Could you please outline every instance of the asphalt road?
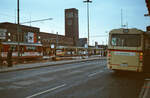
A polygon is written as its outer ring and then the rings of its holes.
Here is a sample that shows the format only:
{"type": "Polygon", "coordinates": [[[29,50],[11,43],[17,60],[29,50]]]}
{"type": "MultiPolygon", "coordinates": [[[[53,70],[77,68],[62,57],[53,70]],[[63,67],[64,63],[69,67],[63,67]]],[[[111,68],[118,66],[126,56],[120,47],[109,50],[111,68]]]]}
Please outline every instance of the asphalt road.
{"type": "Polygon", "coordinates": [[[13,72],[4,73],[0,73],[0,98],[138,98],[139,94],[144,83],[144,79],[145,79],[144,75],[141,73],[124,72],[120,73],[116,73],[106,68],[106,60],[93,60],[95,61],[90,61],[77,63],[61,65],[57,66],[52,66],[36,69],[25,70],[13,72]]]}

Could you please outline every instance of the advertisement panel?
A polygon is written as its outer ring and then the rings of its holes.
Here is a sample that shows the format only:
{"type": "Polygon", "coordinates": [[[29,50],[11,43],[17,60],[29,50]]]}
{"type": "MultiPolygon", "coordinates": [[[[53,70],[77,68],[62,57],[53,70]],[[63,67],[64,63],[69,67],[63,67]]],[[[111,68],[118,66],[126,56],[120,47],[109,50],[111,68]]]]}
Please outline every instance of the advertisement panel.
{"type": "Polygon", "coordinates": [[[37,43],[37,35],[38,34],[34,33],[34,43],[37,43]]]}
{"type": "Polygon", "coordinates": [[[6,39],[6,35],[7,29],[0,29],[0,39],[6,39]]]}
{"type": "Polygon", "coordinates": [[[32,32],[28,32],[28,35],[27,40],[28,38],[28,43],[34,43],[34,33],[32,32]]]}

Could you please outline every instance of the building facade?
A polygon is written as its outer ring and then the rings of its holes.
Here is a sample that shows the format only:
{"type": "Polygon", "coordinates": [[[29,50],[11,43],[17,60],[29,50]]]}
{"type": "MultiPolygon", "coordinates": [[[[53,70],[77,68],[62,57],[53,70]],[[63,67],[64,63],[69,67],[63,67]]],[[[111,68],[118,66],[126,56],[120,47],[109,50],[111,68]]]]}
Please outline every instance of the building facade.
{"type": "Polygon", "coordinates": [[[85,47],[85,46],[87,43],[87,38],[80,38],[79,41],[79,46],[81,47],[85,47]]]}
{"type": "MultiPolygon", "coordinates": [[[[19,42],[22,43],[40,43],[45,47],[49,46],[49,48],[51,44],[56,44],[56,43],[61,46],[73,46],[73,39],[62,35],[52,34],[53,33],[40,32],[40,29],[36,27],[27,26],[23,25],[20,25],[19,28],[19,42]]],[[[15,24],[6,22],[4,23],[0,23],[0,38],[2,42],[18,42],[18,41],[17,24],[15,24]]]]}
{"type": "MultiPolygon", "coordinates": [[[[69,37],[69,38],[65,36],[61,35],[48,33],[44,32],[40,32],[40,29],[36,27],[27,26],[23,25],[19,25],[19,33],[19,35],[17,30],[18,26],[17,24],[15,24],[6,22],[4,23],[0,23],[0,45],[1,47],[1,43],[4,42],[14,44],[12,43],[17,43],[19,42],[21,44],[38,44],[42,45],[43,56],[44,55],[49,55],[54,54],[54,48],[56,48],[57,45],[58,46],[73,46],[73,39],[69,37]],[[51,45],[55,46],[56,47],[51,47],[53,46],[51,45]]],[[[16,49],[17,46],[12,46],[16,49]]]]}
{"type": "Polygon", "coordinates": [[[40,32],[39,35],[40,41],[43,46],[43,55],[50,55],[54,54],[54,53],[56,46],[72,46],[73,45],[73,41],[72,38],[68,38],[62,35],[53,34],[44,32],[40,32]]]}
{"type": "Polygon", "coordinates": [[[10,23],[8,22],[3,22],[5,23],[0,23],[0,35],[3,35],[2,41],[5,42],[19,42],[17,41],[24,43],[38,43],[38,34],[40,29],[36,27],[33,27],[22,25],[19,26],[19,30],[17,32],[17,28],[18,28],[17,24],[10,23]],[[19,31],[19,34],[18,32],[19,31]]]}
{"type": "Polygon", "coordinates": [[[65,9],[65,35],[66,37],[74,39],[73,40],[74,46],[77,46],[78,45],[79,35],[79,31],[78,16],[78,10],[74,8],[70,8],[72,9],[65,9]]]}
{"type": "Polygon", "coordinates": [[[73,39],[72,38],[68,38],[62,35],[52,34],[53,33],[40,32],[39,34],[40,42],[41,42],[43,46],[48,47],[50,47],[52,44],[62,46],[73,46],[73,39]]]}

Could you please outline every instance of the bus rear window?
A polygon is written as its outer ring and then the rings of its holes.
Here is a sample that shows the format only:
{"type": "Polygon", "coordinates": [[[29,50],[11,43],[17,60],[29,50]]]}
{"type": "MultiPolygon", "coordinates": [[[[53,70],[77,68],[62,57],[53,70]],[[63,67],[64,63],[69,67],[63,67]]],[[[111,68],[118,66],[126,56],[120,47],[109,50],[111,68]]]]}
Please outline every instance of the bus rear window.
{"type": "Polygon", "coordinates": [[[141,35],[139,34],[112,34],[111,39],[111,45],[114,46],[130,47],[137,47],[141,45],[141,35]]]}

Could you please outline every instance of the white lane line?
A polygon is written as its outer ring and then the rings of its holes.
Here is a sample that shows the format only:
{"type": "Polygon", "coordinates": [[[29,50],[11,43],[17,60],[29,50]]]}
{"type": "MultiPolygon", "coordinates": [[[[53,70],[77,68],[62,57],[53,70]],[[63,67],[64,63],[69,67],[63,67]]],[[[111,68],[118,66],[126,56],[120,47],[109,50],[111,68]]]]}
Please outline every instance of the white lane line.
{"type": "Polygon", "coordinates": [[[98,73],[95,73],[88,75],[88,77],[91,77],[97,74],[98,73]]]}
{"type": "Polygon", "coordinates": [[[44,91],[37,93],[27,97],[25,98],[32,98],[40,95],[46,93],[57,89],[65,86],[67,84],[63,84],[63,85],[58,86],[44,91]]]}
{"type": "Polygon", "coordinates": [[[93,73],[87,76],[90,77],[91,77],[98,74],[104,72],[102,71],[98,71],[100,72],[93,73]]]}
{"type": "Polygon", "coordinates": [[[145,82],[140,92],[139,97],[140,98],[149,98],[147,97],[150,90],[150,82],[149,81],[145,81],[145,82]]]}

